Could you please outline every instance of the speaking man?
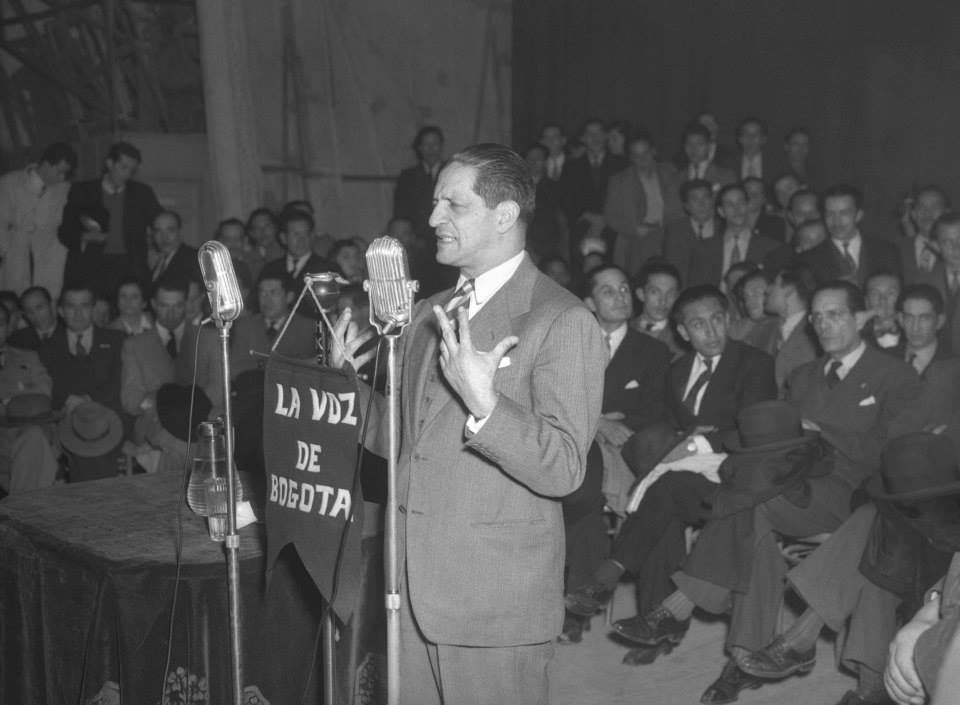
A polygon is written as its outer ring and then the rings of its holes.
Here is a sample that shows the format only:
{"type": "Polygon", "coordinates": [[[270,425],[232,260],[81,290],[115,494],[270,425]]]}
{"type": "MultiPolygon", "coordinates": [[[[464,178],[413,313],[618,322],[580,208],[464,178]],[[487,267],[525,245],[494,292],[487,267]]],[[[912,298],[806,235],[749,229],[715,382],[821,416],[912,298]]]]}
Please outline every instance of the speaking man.
{"type": "MultiPolygon", "coordinates": [[[[600,414],[606,353],[597,322],[581,302],[538,271],[524,251],[526,228],[534,208],[534,187],[522,157],[501,144],[478,144],[455,155],[439,174],[430,224],[437,232],[438,262],[459,268],[458,285],[419,304],[404,336],[401,386],[402,448],[398,461],[399,563],[403,570],[400,647],[401,703],[540,704],[547,703],[547,665],[563,620],[562,585],[564,546],[561,505],[555,499],[576,490],[584,477],[586,456],[600,414]]],[[[344,345],[347,361],[362,363],[354,354],[366,337],[351,335],[348,312],[337,324],[337,335],[347,333],[344,345]]]]}

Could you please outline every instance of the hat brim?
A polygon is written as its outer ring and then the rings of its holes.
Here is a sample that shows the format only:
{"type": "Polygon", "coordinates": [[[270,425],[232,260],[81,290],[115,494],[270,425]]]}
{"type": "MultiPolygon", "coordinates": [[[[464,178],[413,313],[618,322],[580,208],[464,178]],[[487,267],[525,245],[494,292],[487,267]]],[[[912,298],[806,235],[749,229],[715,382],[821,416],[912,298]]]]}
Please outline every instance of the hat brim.
{"type": "Polygon", "coordinates": [[[880,476],[873,476],[864,485],[865,492],[871,499],[890,502],[901,502],[920,501],[945,496],[960,494],[960,481],[953,482],[904,493],[887,493],[882,490],[882,482],[880,476]]]}
{"type": "Polygon", "coordinates": [[[34,417],[23,419],[10,419],[6,417],[0,417],[0,428],[17,428],[30,425],[58,422],[62,417],[63,413],[57,410],[51,410],[34,417]]]}
{"type": "Polygon", "coordinates": [[[61,445],[71,452],[82,457],[95,457],[106,454],[118,446],[123,436],[122,420],[115,412],[111,412],[109,419],[109,426],[106,434],[94,440],[90,440],[79,437],[74,431],[69,421],[69,417],[65,417],[58,426],[59,438],[61,445]]]}
{"type": "Polygon", "coordinates": [[[821,434],[817,431],[803,429],[801,436],[782,441],[755,446],[743,446],[740,440],[739,433],[734,429],[724,438],[724,446],[732,453],[740,454],[774,452],[788,449],[802,445],[818,438],[821,434]]]}

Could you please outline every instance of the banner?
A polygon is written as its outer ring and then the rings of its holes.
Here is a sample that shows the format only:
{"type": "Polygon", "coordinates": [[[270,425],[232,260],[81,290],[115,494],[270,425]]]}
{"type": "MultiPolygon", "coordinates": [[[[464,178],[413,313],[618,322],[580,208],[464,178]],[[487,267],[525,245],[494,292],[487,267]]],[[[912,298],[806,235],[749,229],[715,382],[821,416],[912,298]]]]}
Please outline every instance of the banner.
{"type": "Polygon", "coordinates": [[[360,551],[363,504],[358,482],[354,496],[354,480],[360,425],[359,397],[354,373],[319,366],[314,362],[287,358],[274,354],[269,359],[265,373],[264,448],[266,483],[267,569],[269,574],[280,551],[288,544],[293,544],[308,573],[325,599],[329,601],[332,594],[335,568],[344,531],[348,532],[343,544],[337,592],[332,605],[342,622],[349,620],[359,590],[361,559],[360,551]]]}

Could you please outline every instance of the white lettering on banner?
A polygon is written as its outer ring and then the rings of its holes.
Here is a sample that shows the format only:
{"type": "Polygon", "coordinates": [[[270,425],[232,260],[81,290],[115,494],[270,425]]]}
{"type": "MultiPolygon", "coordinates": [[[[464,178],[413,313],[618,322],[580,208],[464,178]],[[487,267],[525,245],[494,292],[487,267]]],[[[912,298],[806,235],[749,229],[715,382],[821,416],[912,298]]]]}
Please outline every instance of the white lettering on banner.
{"type": "Polygon", "coordinates": [[[316,514],[335,518],[340,517],[345,520],[349,518],[352,501],[352,497],[349,490],[342,488],[335,488],[327,485],[302,483],[271,473],[269,501],[283,507],[309,513],[313,511],[316,499],[319,494],[320,502],[316,514]]]}
{"type": "MultiPolygon", "coordinates": [[[[354,426],[358,426],[358,419],[355,412],[356,398],[356,392],[349,392],[336,394],[327,391],[308,388],[312,404],[311,413],[311,421],[325,421],[330,424],[335,425],[341,424],[354,426]]],[[[277,382],[277,401],[274,413],[289,418],[299,419],[301,407],[300,396],[298,389],[294,387],[289,387],[289,392],[285,393],[284,386],[277,382]],[[289,405],[284,404],[289,396],[289,405]]]]}
{"type": "Polygon", "coordinates": [[[289,407],[284,407],[284,399],[283,386],[277,382],[277,405],[275,409],[275,414],[281,415],[290,418],[295,418],[299,419],[300,407],[300,399],[298,390],[294,387],[290,387],[290,403],[289,407]]]}
{"type": "Polygon", "coordinates": [[[302,441],[297,441],[297,461],[295,467],[299,470],[305,470],[309,472],[321,472],[320,461],[320,455],[322,451],[322,447],[318,444],[312,443],[308,444],[302,441]]]}

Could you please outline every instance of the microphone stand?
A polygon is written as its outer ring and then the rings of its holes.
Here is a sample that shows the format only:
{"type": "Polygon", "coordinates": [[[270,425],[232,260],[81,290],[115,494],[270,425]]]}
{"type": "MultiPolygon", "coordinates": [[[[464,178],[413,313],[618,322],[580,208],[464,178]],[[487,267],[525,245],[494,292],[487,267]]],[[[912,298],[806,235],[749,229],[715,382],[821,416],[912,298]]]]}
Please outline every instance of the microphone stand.
{"type": "Polygon", "coordinates": [[[240,542],[237,530],[237,515],[238,479],[234,461],[234,439],[232,419],[231,385],[229,351],[229,332],[232,326],[232,321],[216,321],[220,340],[221,364],[224,383],[224,414],[227,493],[227,529],[225,537],[225,547],[227,556],[231,662],[234,698],[235,705],[243,705],[241,615],[239,576],[239,554],[240,542]]]}

